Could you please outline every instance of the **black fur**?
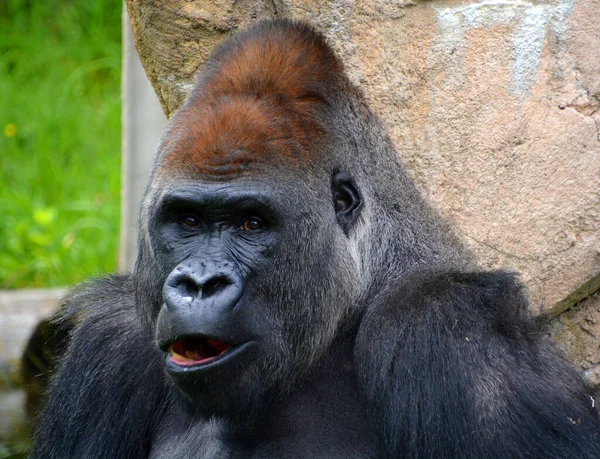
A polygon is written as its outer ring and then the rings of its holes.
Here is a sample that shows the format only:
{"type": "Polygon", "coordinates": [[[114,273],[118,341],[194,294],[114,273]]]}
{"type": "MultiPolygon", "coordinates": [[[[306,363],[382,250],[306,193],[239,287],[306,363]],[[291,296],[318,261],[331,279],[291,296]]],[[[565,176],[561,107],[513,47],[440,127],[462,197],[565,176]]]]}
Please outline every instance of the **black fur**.
{"type": "Polygon", "coordinates": [[[37,441],[33,456],[42,458],[147,457],[151,448],[154,426],[158,423],[167,395],[167,388],[150,338],[142,329],[134,308],[131,279],[126,276],[116,276],[89,284],[72,294],[63,311],[63,321],[76,321],[77,325],[71,337],[69,348],[52,383],[51,394],[43,415],[39,439],[54,439],[50,441],[37,441]]]}
{"type": "Polygon", "coordinates": [[[561,457],[600,458],[600,436],[598,416],[591,391],[567,363],[556,356],[551,347],[533,327],[527,316],[527,302],[513,273],[433,273],[425,271],[411,275],[377,298],[362,321],[356,344],[356,362],[361,388],[367,400],[373,427],[382,434],[382,456],[387,457],[427,458],[440,457],[465,458],[561,457]]]}
{"type": "Polygon", "coordinates": [[[208,61],[184,107],[175,116],[161,144],[142,207],[138,261],[132,276],[116,276],[79,287],[66,303],[62,319],[74,327],[69,346],[52,383],[34,447],[32,458],[194,458],[421,458],[600,457],[600,422],[591,390],[531,325],[521,286],[512,274],[480,272],[470,253],[421,196],[401,165],[396,149],[358,89],[345,77],[342,64],[320,35],[307,26],[288,21],[263,22],[223,44],[208,61]],[[215,357],[198,357],[212,342],[230,349],[215,357]]]}

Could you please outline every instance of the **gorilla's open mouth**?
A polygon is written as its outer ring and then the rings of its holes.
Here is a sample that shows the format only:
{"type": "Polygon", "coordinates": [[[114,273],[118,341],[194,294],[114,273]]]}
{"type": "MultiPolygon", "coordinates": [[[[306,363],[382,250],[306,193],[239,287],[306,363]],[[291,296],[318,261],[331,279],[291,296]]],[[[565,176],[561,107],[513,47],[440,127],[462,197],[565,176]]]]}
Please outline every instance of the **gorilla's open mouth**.
{"type": "Polygon", "coordinates": [[[174,364],[186,366],[202,364],[213,360],[229,351],[233,345],[206,338],[191,338],[179,340],[173,343],[167,348],[170,355],[170,359],[174,364]]]}

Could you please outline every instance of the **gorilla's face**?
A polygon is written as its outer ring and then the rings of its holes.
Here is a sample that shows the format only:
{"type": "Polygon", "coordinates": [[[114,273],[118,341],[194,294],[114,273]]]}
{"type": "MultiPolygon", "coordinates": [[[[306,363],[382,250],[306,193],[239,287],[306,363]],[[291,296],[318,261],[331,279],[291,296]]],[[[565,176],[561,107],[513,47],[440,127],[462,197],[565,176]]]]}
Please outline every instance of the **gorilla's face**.
{"type": "Polygon", "coordinates": [[[237,178],[225,181],[187,180],[165,186],[150,217],[149,238],[155,265],[160,265],[162,273],[162,302],[155,305],[152,313],[157,345],[160,349],[166,370],[179,389],[205,413],[225,412],[247,414],[247,409],[264,405],[265,397],[279,397],[326,351],[357,296],[358,263],[352,258],[347,231],[361,209],[360,196],[352,180],[344,173],[337,173],[318,182],[304,183],[296,178],[284,177],[237,178]]]}

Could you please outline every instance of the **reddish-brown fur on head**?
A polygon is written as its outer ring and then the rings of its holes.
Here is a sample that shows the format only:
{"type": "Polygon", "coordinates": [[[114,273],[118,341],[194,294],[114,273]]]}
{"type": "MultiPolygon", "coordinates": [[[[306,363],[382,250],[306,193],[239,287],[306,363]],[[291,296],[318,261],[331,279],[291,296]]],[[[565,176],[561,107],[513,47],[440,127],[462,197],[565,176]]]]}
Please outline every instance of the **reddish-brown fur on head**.
{"type": "Polygon", "coordinates": [[[314,161],[316,148],[324,133],[319,118],[344,82],[342,64],[329,47],[322,36],[306,26],[288,21],[264,22],[227,41],[217,49],[201,73],[187,103],[175,116],[173,125],[162,146],[161,170],[167,170],[171,177],[174,171],[189,176],[221,179],[263,169],[267,165],[292,167],[305,165],[314,161]]]}

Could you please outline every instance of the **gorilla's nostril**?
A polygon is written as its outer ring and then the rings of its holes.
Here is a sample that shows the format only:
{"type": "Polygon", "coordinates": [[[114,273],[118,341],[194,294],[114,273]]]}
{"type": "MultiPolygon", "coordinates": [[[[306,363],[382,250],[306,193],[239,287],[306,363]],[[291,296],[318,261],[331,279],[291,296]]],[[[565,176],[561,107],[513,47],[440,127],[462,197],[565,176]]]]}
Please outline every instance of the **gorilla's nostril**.
{"type": "Polygon", "coordinates": [[[195,283],[188,279],[184,279],[177,285],[177,289],[181,295],[181,296],[195,298],[199,295],[199,288],[195,283]]]}
{"type": "Polygon", "coordinates": [[[226,287],[232,283],[225,277],[223,276],[215,276],[205,282],[202,286],[202,298],[207,298],[217,294],[226,288],[226,287]]]}

